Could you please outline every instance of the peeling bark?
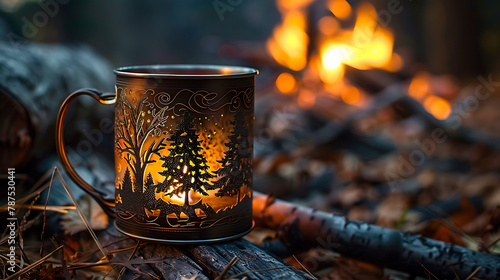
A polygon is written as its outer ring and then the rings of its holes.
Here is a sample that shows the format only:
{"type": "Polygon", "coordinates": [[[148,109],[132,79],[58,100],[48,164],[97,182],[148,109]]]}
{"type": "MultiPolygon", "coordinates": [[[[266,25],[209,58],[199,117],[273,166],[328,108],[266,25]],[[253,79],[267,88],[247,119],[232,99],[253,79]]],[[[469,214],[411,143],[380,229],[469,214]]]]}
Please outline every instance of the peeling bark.
{"type": "Polygon", "coordinates": [[[349,219],[339,216],[305,207],[299,206],[254,192],[253,205],[253,213],[256,224],[263,227],[279,230],[279,237],[288,245],[294,247],[309,247],[318,246],[335,251],[344,255],[413,274],[427,276],[425,268],[441,279],[456,279],[455,272],[461,279],[465,279],[479,267],[481,268],[475,277],[482,279],[500,279],[500,256],[478,252],[462,247],[424,237],[349,219]]]}

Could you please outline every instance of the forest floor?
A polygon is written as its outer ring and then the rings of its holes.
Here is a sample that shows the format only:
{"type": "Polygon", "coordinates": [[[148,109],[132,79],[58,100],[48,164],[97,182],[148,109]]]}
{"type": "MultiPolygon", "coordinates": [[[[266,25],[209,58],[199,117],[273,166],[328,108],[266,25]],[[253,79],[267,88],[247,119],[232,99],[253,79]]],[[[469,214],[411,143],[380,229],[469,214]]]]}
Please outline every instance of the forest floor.
{"type": "MultiPolygon", "coordinates": [[[[450,81],[443,82],[440,77],[430,77],[431,90],[452,104],[446,120],[423,102],[408,93],[409,81],[389,87],[377,94],[364,94],[356,104],[348,104],[342,98],[324,93],[315,95],[312,102],[309,96],[278,94],[275,89],[266,89],[267,93],[257,96],[255,109],[253,185],[254,190],[303,206],[407,233],[412,233],[490,254],[500,254],[500,121],[500,97],[491,86],[489,94],[478,97],[475,93],[476,84],[463,88],[450,81]]],[[[45,165],[47,173],[39,180],[22,173],[17,174],[16,181],[26,200],[21,199],[16,203],[25,205],[27,209],[17,210],[18,224],[22,230],[23,256],[33,264],[35,259],[41,259],[43,264],[24,276],[29,279],[63,279],[68,272],[61,263],[78,261],[82,277],[90,279],[114,279],[127,270],[136,270],[141,263],[130,262],[138,247],[133,244],[116,248],[112,252],[126,252],[131,256],[114,263],[99,264],[99,250],[78,213],[83,213],[97,233],[109,226],[109,221],[93,200],[73,187],[81,211],[76,211],[59,179],[58,172],[48,166],[57,161],[51,158],[45,164],[37,164],[39,170],[45,165]],[[49,197],[41,189],[51,190],[50,201],[71,206],[51,206],[42,211],[49,197]],[[64,258],[47,257],[47,253],[62,246],[64,258]]],[[[331,250],[303,244],[302,248],[281,248],[273,244],[281,232],[257,226],[245,239],[270,251],[291,265],[306,271],[319,279],[415,279],[415,275],[343,256],[331,250]]],[[[86,177],[104,181],[109,180],[102,174],[112,172],[111,164],[92,159],[81,167],[90,170],[86,177]]],[[[2,257],[7,253],[7,227],[2,240],[2,257]]],[[[438,279],[422,265],[422,275],[428,275],[428,279],[438,279]]],[[[471,274],[466,279],[474,279],[475,275],[471,274]]]]}

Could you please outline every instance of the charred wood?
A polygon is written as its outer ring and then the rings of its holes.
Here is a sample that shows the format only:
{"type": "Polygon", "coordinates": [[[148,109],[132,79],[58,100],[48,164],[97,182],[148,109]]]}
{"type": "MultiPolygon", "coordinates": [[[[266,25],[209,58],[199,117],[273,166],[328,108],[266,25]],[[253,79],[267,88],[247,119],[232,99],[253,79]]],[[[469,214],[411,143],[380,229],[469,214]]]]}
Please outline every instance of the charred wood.
{"type": "Polygon", "coordinates": [[[426,275],[426,269],[441,279],[450,279],[455,277],[455,273],[461,278],[465,278],[472,274],[477,268],[482,267],[475,276],[481,279],[498,279],[500,275],[500,256],[474,251],[458,246],[424,237],[353,220],[305,207],[299,206],[261,194],[255,193],[253,205],[254,218],[258,226],[279,230],[279,236],[289,247],[314,247],[319,246],[342,254],[347,256],[418,275],[426,275]]]}

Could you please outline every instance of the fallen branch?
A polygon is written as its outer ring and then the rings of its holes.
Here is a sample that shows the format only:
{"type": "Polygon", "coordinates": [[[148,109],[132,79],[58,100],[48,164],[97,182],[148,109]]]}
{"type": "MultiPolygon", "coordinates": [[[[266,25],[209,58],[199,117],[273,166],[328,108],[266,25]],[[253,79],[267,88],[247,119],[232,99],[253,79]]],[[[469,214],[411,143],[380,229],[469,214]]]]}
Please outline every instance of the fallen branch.
{"type": "Polygon", "coordinates": [[[441,279],[450,279],[455,278],[454,271],[462,280],[476,272],[475,277],[482,279],[500,279],[500,256],[478,252],[462,247],[424,237],[353,220],[305,207],[299,206],[258,193],[254,191],[253,206],[253,213],[256,224],[263,227],[280,230],[279,238],[290,247],[319,246],[355,258],[413,274],[426,276],[426,272],[422,266],[441,279]],[[482,268],[477,271],[478,267],[482,268]]]}

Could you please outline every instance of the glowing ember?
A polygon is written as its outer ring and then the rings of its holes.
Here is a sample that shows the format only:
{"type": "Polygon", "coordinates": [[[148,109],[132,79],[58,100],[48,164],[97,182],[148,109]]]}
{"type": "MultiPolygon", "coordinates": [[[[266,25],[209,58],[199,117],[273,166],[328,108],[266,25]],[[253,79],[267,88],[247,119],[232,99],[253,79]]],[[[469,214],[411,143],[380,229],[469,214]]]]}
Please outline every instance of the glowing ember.
{"type": "Polygon", "coordinates": [[[417,73],[410,83],[408,90],[408,94],[413,98],[422,103],[425,109],[435,117],[441,120],[446,119],[451,113],[452,109],[450,103],[445,99],[439,96],[435,95],[435,93],[431,86],[431,76],[426,72],[417,73]]]}
{"type": "Polygon", "coordinates": [[[276,82],[276,86],[281,93],[288,94],[292,93],[295,91],[297,82],[296,81],[294,77],[294,76],[289,73],[282,73],[277,77],[276,82]]]}
{"type": "Polygon", "coordinates": [[[408,89],[408,92],[410,96],[418,100],[423,100],[423,99],[429,92],[429,76],[426,72],[421,72],[416,75],[411,82],[408,89]]]}
{"type": "Polygon", "coordinates": [[[341,95],[342,100],[346,103],[349,104],[355,104],[359,102],[360,100],[360,93],[358,89],[355,87],[351,86],[347,88],[349,89],[343,91],[341,95]]]}
{"type": "Polygon", "coordinates": [[[424,102],[424,106],[428,112],[429,111],[432,114],[438,119],[442,120],[447,118],[450,115],[451,111],[451,107],[449,103],[449,102],[442,98],[437,96],[429,96],[425,98],[424,102]]]}

